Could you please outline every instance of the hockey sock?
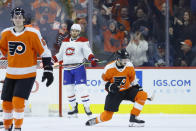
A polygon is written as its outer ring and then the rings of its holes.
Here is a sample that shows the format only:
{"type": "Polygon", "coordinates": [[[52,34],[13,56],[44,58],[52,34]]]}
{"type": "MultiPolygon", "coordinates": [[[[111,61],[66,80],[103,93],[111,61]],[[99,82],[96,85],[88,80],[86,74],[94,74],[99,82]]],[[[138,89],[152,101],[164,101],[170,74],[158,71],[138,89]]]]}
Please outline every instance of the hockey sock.
{"type": "Polygon", "coordinates": [[[147,93],[143,91],[139,91],[136,96],[135,99],[135,101],[133,109],[131,110],[131,114],[136,115],[134,116],[138,116],[140,113],[144,105],[147,98],[147,93]]]}
{"type": "Polygon", "coordinates": [[[81,96],[81,100],[84,106],[85,107],[89,107],[90,106],[89,101],[89,95],[85,95],[87,96],[81,96]]]}
{"type": "Polygon", "coordinates": [[[114,112],[104,110],[106,111],[102,112],[100,116],[96,118],[96,123],[104,122],[107,121],[111,120],[114,113],[114,112]]]}
{"type": "Polygon", "coordinates": [[[4,127],[5,129],[9,129],[11,127],[13,120],[13,112],[12,114],[13,110],[12,102],[7,101],[3,101],[2,105],[3,107],[3,122],[4,120],[3,124],[4,122],[4,127]]]}
{"type": "Polygon", "coordinates": [[[71,105],[72,108],[76,106],[76,96],[74,94],[73,96],[69,96],[67,97],[70,105],[71,105]]]}
{"type": "Polygon", "coordinates": [[[24,114],[24,110],[25,104],[24,106],[25,100],[26,99],[14,96],[12,100],[14,109],[14,114],[13,115],[15,124],[15,128],[21,128],[21,127],[23,123],[24,114]]]}

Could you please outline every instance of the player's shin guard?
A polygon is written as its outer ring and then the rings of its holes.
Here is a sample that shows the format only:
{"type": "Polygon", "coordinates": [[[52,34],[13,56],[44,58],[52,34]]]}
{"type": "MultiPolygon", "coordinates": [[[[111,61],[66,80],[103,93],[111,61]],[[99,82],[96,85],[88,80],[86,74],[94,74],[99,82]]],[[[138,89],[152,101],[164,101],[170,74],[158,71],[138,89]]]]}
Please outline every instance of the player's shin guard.
{"type": "Polygon", "coordinates": [[[131,112],[131,114],[129,122],[130,122],[129,126],[132,127],[137,126],[141,127],[144,126],[145,121],[141,120],[140,121],[137,117],[140,113],[144,105],[147,98],[147,93],[143,91],[139,91],[136,96],[135,99],[134,107],[133,108],[131,112]]]}
{"type": "Polygon", "coordinates": [[[12,100],[14,109],[14,114],[13,114],[15,125],[15,130],[16,130],[20,129],[23,123],[24,114],[24,110],[25,104],[24,105],[25,101],[24,98],[16,97],[14,96],[12,100]]]}
{"type": "Polygon", "coordinates": [[[2,104],[3,106],[3,120],[4,128],[7,130],[9,130],[11,127],[13,120],[13,109],[12,102],[5,101],[4,100],[2,104]]]}
{"type": "Polygon", "coordinates": [[[90,102],[89,96],[87,92],[87,88],[86,84],[77,84],[76,86],[77,92],[79,92],[80,97],[81,95],[81,101],[84,107],[85,112],[88,116],[92,115],[92,113],[90,109],[90,107],[89,100],[90,102]]]}
{"type": "Polygon", "coordinates": [[[75,115],[77,115],[78,111],[78,104],[76,102],[76,98],[74,88],[75,87],[71,84],[67,85],[64,85],[64,89],[65,88],[68,101],[71,107],[71,108],[68,112],[68,116],[75,115]]]}

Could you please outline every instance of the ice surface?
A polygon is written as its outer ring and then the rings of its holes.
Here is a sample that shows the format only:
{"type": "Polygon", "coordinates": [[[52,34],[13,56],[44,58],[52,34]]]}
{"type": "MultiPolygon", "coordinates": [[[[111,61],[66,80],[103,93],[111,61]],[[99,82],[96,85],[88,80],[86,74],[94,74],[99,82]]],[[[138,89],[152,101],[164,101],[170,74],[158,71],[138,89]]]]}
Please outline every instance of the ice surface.
{"type": "MultiPolygon", "coordinates": [[[[128,127],[129,114],[125,114],[121,115],[117,114],[114,114],[113,118],[109,121],[104,123],[101,123],[94,126],[89,127],[85,126],[85,122],[90,118],[85,115],[81,115],[80,114],[78,118],[67,118],[66,116],[59,118],[61,117],[25,117],[24,123],[22,129],[22,131],[196,131],[196,115],[177,115],[159,114],[157,115],[153,114],[141,115],[140,118],[145,120],[146,122],[145,127],[128,127]]],[[[98,116],[95,113],[94,116],[98,116]]]]}

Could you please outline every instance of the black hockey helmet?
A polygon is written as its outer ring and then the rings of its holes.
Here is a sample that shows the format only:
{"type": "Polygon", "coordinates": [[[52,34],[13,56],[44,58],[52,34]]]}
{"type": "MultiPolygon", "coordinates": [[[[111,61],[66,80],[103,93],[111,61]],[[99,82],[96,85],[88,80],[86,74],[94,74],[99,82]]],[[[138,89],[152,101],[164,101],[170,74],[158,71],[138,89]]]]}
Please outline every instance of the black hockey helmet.
{"type": "Polygon", "coordinates": [[[118,58],[122,59],[126,59],[129,58],[129,54],[126,50],[125,48],[122,49],[117,51],[116,53],[116,57],[118,60],[118,58]]]}
{"type": "Polygon", "coordinates": [[[11,13],[12,18],[14,15],[22,15],[24,17],[25,12],[22,8],[18,7],[16,8],[14,8],[11,13]]]}

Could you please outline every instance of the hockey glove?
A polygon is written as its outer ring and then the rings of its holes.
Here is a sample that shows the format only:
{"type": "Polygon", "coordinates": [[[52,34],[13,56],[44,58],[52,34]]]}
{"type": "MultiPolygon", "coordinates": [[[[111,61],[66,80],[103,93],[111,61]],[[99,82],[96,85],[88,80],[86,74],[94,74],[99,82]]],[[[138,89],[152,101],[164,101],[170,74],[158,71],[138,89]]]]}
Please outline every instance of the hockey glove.
{"type": "Polygon", "coordinates": [[[42,57],[43,66],[44,70],[42,78],[42,82],[45,82],[43,81],[47,80],[46,85],[47,87],[51,85],[54,79],[53,72],[53,68],[51,64],[51,58],[49,57],[44,57],[43,59],[42,57]]]}
{"type": "Polygon", "coordinates": [[[95,58],[94,59],[94,55],[90,54],[88,58],[88,59],[91,63],[92,68],[93,67],[97,66],[97,63],[99,60],[95,58]]]}
{"type": "Polygon", "coordinates": [[[105,86],[105,88],[108,92],[115,93],[119,92],[120,88],[119,87],[116,83],[113,83],[107,82],[105,86]]]}

